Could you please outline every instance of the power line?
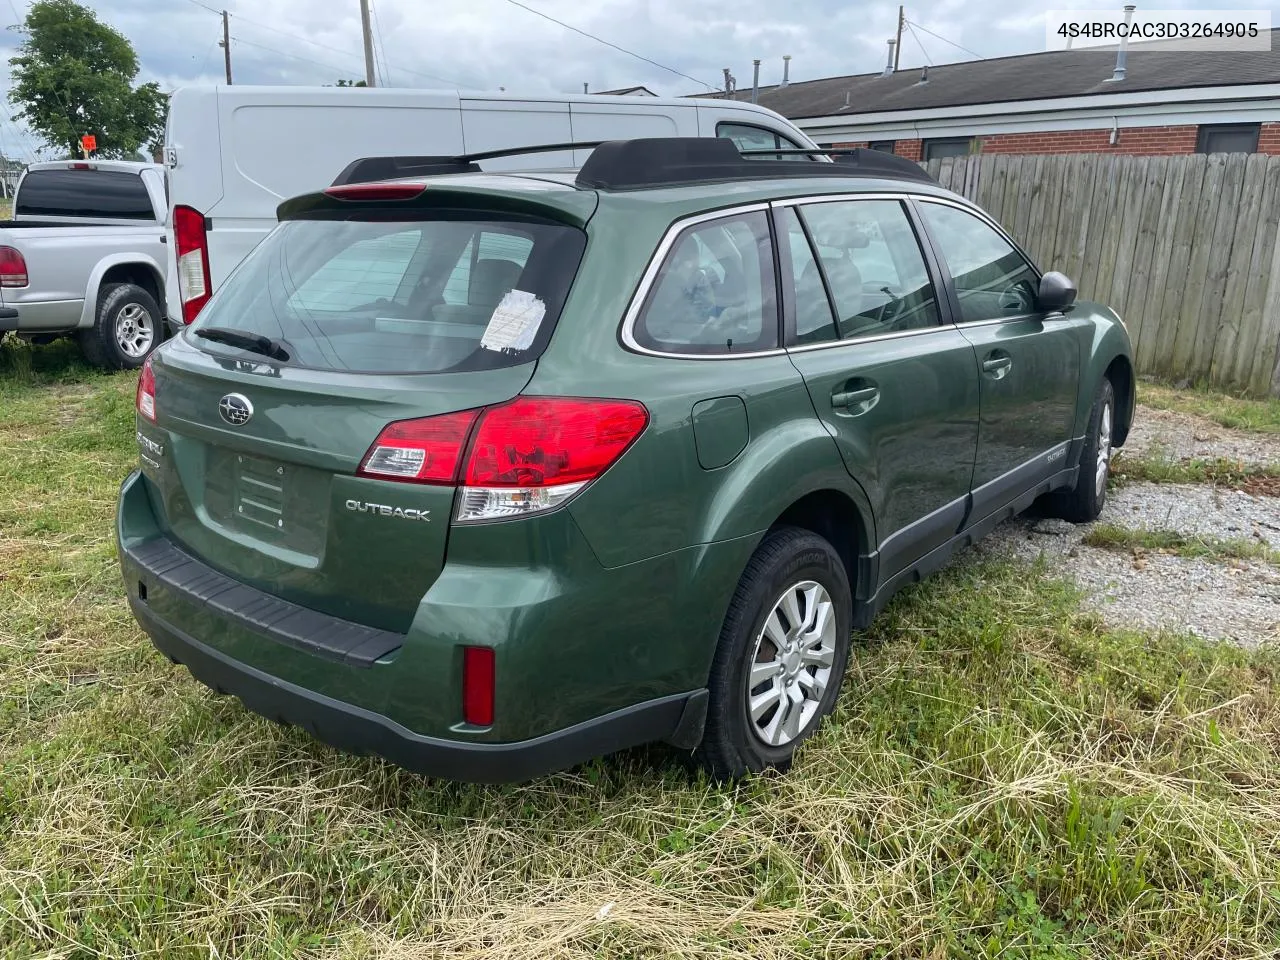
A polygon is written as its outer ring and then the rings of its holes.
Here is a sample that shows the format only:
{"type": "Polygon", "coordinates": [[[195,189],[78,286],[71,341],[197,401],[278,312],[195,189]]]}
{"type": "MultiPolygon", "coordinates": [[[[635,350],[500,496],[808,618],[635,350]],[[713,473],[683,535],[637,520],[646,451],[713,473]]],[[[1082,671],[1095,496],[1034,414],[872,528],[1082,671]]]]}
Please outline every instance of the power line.
{"type": "Polygon", "coordinates": [[[915,31],[909,20],[906,24],[908,31],[916,42],[929,65],[933,65],[933,61],[932,61],[915,31]]]}
{"type": "Polygon", "coordinates": [[[376,5],[372,1],[370,5],[380,57],[380,61],[377,65],[380,78],[380,84],[385,86],[389,80],[390,66],[385,53],[385,46],[381,32],[379,19],[376,5]]]}
{"type": "MultiPolygon", "coordinates": [[[[278,28],[246,17],[231,11],[230,16],[238,22],[299,41],[355,59],[363,59],[363,54],[323,43],[302,35],[278,28]]],[[[397,71],[430,79],[450,86],[459,87],[464,86],[454,80],[429,73],[400,66],[397,71]]],[[[206,4],[200,0],[187,1],[221,17],[222,11],[206,4]]],[[[271,50],[263,45],[241,40],[249,45],[271,50]]],[[[282,54],[296,59],[307,60],[302,57],[297,57],[291,54],[282,54]]],[[[347,69],[330,67],[332,69],[347,69]]],[[[308,61],[314,63],[318,61],[308,61]]]]}
{"type": "Polygon", "coordinates": [[[963,51],[980,60],[985,58],[983,56],[944,37],[931,31],[917,23],[907,20],[906,22],[910,25],[918,28],[928,34],[954,47],[963,51]]]}
{"type": "Polygon", "coordinates": [[[314,60],[283,51],[252,41],[236,36],[232,36],[232,40],[282,56],[308,63],[341,74],[346,72],[347,68],[314,60]]]}
{"type": "Polygon", "coordinates": [[[646,57],[566,23],[516,0],[507,0],[507,2],[574,32],[637,59],[704,86],[711,90],[718,89],[712,85],[682,72],[646,57]]]}

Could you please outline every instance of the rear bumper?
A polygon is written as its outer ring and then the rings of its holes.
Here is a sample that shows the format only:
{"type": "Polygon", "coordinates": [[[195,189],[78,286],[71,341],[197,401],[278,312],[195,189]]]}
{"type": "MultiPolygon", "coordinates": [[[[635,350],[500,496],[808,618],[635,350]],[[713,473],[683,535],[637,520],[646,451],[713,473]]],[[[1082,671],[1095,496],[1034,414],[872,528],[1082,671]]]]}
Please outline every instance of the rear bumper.
{"type": "Polygon", "coordinates": [[[13,307],[0,307],[0,333],[14,331],[18,330],[19,318],[19,314],[17,308],[13,307]]]}
{"type": "Polygon", "coordinates": [[[236,695],[249,709],[267,718],[304,728],[316,738],[349,753],[379,755],[403,767],[430,776],[480,783],[509,783],[525,781],[630,746],[653,741],[687,739],[684,731],[701,730],[701,718],[705,715],[706,691],[670,696],[641,703],[536,739],[510,743],[468,743],[419,735],[381,715],[310,691],[243,664],[163,622],[142,602],[130,596],[133,613],[161,653],[186,666],[194,677],[218,693],[236,695]]]}

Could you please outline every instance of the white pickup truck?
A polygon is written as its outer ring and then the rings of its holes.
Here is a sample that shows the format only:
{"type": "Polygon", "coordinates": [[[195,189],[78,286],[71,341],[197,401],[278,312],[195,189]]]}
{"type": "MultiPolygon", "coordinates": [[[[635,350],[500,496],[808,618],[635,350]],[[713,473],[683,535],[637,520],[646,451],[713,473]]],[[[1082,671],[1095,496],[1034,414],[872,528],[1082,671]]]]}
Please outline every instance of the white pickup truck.
{"type": "Polygon", "coordinates": [[[167,239],[165,229],[167,210],[165,171],[160,165],[137,162],[92,160],[33,163],[20,180],[14,197],[14,219],[0,221],[0,337],[8,330],[35,342],[47,342],[63,335],[76,335],[88,360],[109,369],[138,368],[152,349],[162,341],[166,327],[164,313],[167,239]]]}

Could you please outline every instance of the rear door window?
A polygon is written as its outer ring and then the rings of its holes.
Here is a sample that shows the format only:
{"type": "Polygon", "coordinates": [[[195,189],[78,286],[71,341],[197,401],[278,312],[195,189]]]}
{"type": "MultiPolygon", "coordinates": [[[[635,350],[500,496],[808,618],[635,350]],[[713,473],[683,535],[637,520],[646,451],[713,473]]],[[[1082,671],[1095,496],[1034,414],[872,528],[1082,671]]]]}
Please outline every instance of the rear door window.
{"type": "Polygon", "coordinates": [[[771,238],[766,212],[754,211],[712,220],[688,227],[679,235],[659,269],[632,330],[638,345],[655,351],[684,354],[732,354],[776,348],[778,321],[771,238]]]}
{"type": "Polygon", "coordinates": [[[837,313],[837,328],[841,339],[868,337],[936,326],[940,322],[936,295],[920,246],[902,203],[896,200],[857,200],[806,204],[800,210],[810,234],[837,313]]]}
{"type": "Polygon", "coordinates": [[[20,184],[14,214],[24,216],[73,217],[149,220],[156,218],[148,191],[140,176],[132,173],[92,169],[52,169],[31,171],[20,184]]]}
{"type": "MultiPolygon", "coordinates": [[[[585,245],[585,234],[573,227],[552,223],[439,219],[419,221],[296,220],[283,223],[259,245],[205,308],[193,329],[218,327],[277,339],[289,355],[288,365],[373,373],[426,373],[495,368],[529,361],[543,350],[567,295],[585,245]]],[[[240,353],[235,348],[196,337],[199,347],[214,353],[240,353]]]]}

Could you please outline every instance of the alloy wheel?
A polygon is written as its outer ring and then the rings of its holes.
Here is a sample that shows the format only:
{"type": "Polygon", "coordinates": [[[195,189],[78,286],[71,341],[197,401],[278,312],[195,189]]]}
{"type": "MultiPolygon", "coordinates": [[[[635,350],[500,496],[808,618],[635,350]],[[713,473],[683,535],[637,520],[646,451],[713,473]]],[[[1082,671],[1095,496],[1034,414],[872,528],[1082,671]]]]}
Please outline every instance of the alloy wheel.
{"type": "Polygon", "coordinates": [[[117,314],[115,324],[116,342],[123,353],[131,358],[139,358],[144,356],[151,350],[155,337],[155,325],[150,312],[138,303],[127,303],[117,314]]]}
{"type": "Polygon", "coordinates": [[[797,739],[815,717],[830,680],[835,656],[836,622],[834,606],[827,589],[815,581],[807,580],[789,586],[776,600],[756,638],[746,681],[748,717],[752,731],[762,742],[773,747],[782,747],[797,739]]]}

